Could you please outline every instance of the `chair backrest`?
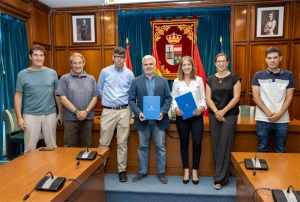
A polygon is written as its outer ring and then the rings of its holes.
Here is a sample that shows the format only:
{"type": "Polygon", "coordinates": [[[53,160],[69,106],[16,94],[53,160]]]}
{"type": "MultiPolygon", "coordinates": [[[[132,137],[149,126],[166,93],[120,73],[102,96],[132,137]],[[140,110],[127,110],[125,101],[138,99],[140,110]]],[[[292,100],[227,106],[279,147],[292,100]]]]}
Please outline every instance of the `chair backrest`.
{"type": "Polygon", "coordinates": [[[239,116],[255,116],[256,110],[256,106],[242,105],[243,106],[239,106],[239,111],[240,109],[239,116]]]}
{"type": "Polygon", "coordinates": [[[9,109],[2,111],[2,113],[3,119],[5,123],[6,134],[9,134],[15,132],[20,131],[19,127],[17,125],[17,120],[16,116],[15,111],[14,109],[9,109]]]}

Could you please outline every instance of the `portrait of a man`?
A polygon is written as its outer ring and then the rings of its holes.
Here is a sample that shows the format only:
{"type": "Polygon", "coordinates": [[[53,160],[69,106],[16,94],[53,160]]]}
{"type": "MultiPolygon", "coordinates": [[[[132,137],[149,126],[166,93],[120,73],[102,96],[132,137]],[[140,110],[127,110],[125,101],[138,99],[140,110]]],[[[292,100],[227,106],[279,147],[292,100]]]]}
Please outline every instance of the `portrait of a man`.
{"type": "Polygon", "coordinates": [[[90,20],[88,19],[77,19],[77,27],[80,27],[76,30],[78,30],[77,37],[77,39],[82,41],[91,40],[91,32],[89,28],[90,28],[90,20]]]}

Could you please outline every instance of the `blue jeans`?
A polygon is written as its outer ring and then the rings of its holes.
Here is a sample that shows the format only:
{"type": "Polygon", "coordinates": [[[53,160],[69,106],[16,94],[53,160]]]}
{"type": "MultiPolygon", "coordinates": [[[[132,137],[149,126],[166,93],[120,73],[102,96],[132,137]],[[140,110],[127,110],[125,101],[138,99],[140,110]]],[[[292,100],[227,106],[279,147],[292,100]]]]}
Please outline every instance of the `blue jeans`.
{"type": "Polygon", "coordinates": [[[139,144],[138,154],[139,156],[139,173],[143,174],[147,174],[148,172],[149,151],[150,135],[152,134],[154,141],[156,149],[157,169],[157,173],[160,174],[165,173],[166,156],[165,143],[165,130],[162,130],[157,127],[156,122],[157,121],[149,121],[149,123],[146,129],[144,130],[138,130],[139,144]]]}
{"type": "Polygon", "coordinates": [[[269,145],[271,133],[273,130],[274,136],[274,140],[275,152],[281,153],[285,152],[285,148],[288,131],[289,123],[272,123],[260,121],[256,121],[256,131],[258,135],[258,151],[261,152],[267,152],[269,149],[269,145]]]}

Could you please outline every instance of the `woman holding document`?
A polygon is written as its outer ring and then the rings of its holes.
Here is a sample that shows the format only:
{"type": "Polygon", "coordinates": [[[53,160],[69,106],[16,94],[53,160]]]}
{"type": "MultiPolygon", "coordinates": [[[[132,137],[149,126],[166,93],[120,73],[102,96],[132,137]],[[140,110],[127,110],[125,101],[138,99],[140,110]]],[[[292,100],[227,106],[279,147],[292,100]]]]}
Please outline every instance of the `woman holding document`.
{"type": "Polygon", "coordinates": [[[176,126],[179,134],[180,140],[180,147],[183,166],[184,171],[183,182],[186,185],[189,181],[189,166],[188,157],[189,137],[190,131],[192,134],[193,146],[193,150],[192,181],[195,185],[199,183],[198,175],[198,171],[200,162],[201,150],[201,144],[203,132],[203,120],[202,113],[206,108],[206,104],[204,86],[202,78],[195,75],[196,71],[193,59],[188,56],[184,56],[181,60],[179,64],[178,77],[174,80],[172,92],[173,101],[171,106],[172,110],[176,112],[176,126]],[[191,92],[196,104],[197,108],[193,112],[193,116],[184,120],[182,119],[183,112],[178,106],[175,97],[191,92]]]}
{"type": "Polygon", "coordinates": [[[207,103],[210,109],[209,114],[209,118],[212,142],[213,157],[215,169],[214,178],[214,188],[218,190],[222,188],[221,187],[229,182],[229,178],[231,165],[231,155],[237,122],[237,116],[239,113],[238,103],[240,98],[241,86],[241,78],[237,75],[230,72],[227,67],[229,63],[227,54],[221,53],[215,57],[215,65],[217,69],[217,73],[207,78],[206,93],[207,103]]]}

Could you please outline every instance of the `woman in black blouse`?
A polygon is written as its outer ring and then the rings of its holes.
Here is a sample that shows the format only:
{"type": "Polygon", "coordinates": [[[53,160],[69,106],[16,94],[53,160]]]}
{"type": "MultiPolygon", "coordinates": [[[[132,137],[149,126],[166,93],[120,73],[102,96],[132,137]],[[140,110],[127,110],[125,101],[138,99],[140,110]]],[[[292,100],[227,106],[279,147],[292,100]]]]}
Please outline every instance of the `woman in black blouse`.
{"type": "Polygon", "coordinates": [[[221,53],[215,57],[215,65],[217,69],[217,73],[209,77],[208,76],[206,87],[206,99],[210,109],[209,116],[212,142],[213,156],[215,169],[214,178],[214,188],[218,190],[224,185],[228,183],[229,179],[231,164],[231,159],[230,159],[235,133],[237,122],[237,116],[239,113],[238,103],[240,98],[241,86],[241,80],[239,76],[230,72],[227,67],[229,63],[227,54],[221,53]]]}

